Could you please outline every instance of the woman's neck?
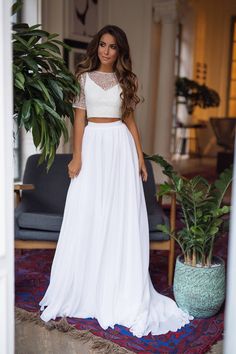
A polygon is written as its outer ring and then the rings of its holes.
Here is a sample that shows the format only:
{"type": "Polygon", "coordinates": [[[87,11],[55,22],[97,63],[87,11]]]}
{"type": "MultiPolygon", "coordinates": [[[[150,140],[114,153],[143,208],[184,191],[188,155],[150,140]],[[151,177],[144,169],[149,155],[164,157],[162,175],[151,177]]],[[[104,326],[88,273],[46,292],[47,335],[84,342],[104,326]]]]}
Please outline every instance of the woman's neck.
{"type": "Polygon", "coordinates": [[[114,72],[113,67],[111,66],[104,65],[100,65],[98,69],[98,71],[105,72],[106,73],[110,73],[114,72]]]}

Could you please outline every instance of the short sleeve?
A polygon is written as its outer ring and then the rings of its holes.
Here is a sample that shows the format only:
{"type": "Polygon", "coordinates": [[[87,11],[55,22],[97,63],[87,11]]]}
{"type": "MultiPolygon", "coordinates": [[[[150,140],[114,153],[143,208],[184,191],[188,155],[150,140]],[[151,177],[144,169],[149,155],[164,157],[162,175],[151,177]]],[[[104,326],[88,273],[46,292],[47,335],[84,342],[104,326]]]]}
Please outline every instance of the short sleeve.
{"type": "Polygon", "coordinates": [[[80,94],[77,96],[75,98],[72,104],[73,108],[78,108],[86,110],[86,105],[85,94],[84,90],[86,77],[84,72],[84,74],[81,75],[78,80],[80,85],[80,94]]]}

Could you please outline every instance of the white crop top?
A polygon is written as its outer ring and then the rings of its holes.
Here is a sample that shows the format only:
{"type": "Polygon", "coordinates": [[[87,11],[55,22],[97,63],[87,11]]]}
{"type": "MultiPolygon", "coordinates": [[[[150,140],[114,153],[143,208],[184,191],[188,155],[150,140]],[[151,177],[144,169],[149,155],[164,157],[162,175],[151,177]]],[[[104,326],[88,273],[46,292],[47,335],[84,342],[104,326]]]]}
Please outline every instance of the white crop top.
{"type": "MultiPolygon", "coordinates": [[[[82,74],[79,79],[80,87],[80,95],[76,97],[73,103],[73,107],[82,109],[87,110],[87,118],[94,118],[98,117],[111,118],[121,118],[121,107],[122,101],[120,95],[122,91],[116,76],[114,72],[110,73],[103,72],[99,71],[93,71],[91,72],[87,72],[82,74]]],[[[133,109],[135,108],[135,104],[130,104],[133,109]]]]}
{"type": "Polygon", "coordinates": [[[107,73],[99,71],[93,71],[91,72],[87,72],[82,74],[79,81],[80,85],[80,95],[76,97],[73,103],[73,107],[87,110],[87,118],[97,117],[112,118],[121,118],[121,99],[120,95],[122,91],[117,79],[115,73],[107,73]]]}

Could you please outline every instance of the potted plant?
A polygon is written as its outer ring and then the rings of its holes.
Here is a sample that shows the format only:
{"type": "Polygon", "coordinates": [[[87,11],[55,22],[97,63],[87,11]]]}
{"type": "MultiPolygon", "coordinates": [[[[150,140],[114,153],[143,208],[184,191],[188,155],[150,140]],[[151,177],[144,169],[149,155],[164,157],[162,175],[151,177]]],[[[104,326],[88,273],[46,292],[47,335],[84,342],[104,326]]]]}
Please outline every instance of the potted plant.
{"type": "MultiPolygon", "coordinates": [[[[73,74],[69,71],[60,55],[60,47],[63,46],[70,50],[70,48],[57,39],[58,35],[49,33],[39,29],[40,25],[29,26],[27,23],[13,24],[12,44],[13,48],[13,79],[14,101],[14,114],[18,127],[23,127],[28,131],[32,132],[34,145],[39,148],[42,154],[40,161],[47,160],[49,169],[52,163],[62,135],[68,141],[68,133],[65,121],[68,116],[73,125],[73,111],[71,102],[74,96],[79,93],[79,85],[73,74]]],[[[18,11],[21,6],[21,0],[13,4],[12,13],[18,11]]]]}
{"type": "Polygon", "coordinates": [[[174,171],[173,167],[159,155],[145,156],[147,158],[159,164],[162,168],[165,175],[169,178],[169,182],[166,182],[160,186],[159,193],[160,196],[169,193],[175,193],[177,202],[180,207],[181,220],[183,227],[174,234],[166,226],[162,225],[157,226],[164,232],[168,234],[175,239],[181,249],[183,255],[177,256],[174,280],[174,294],[176,301],[180,307],[186,310],[195,317],[208,317],[217,313],[223,302],[225,297],[225,269],[223,259],[213,256],[214,243],[224,220],[223,216],[229,213],[230,207],[226,205],[222,206],[222,200],[232,180],[232,169],[227,169],[221,173],[219,177],[213,184],[209,184],[207,180],[200,176],[189,179],[184,178],[174,171]]]}
{"type": "MultiPolygon", "coordinates": [[[[215,90],[211,89],[204,84],[199,84],[197,81],[191,80],[185,77],[177,77],[175,83],[175,87],[176,105],[185,105],[185,114],[191,118],[192,115],[196,106],[204,109],[211,107],[218,107],[220,103],[220,98],[218,94],[215,90]]],[[[177,119],[182,120],[185,118],[179,116],[177,119]]]]}

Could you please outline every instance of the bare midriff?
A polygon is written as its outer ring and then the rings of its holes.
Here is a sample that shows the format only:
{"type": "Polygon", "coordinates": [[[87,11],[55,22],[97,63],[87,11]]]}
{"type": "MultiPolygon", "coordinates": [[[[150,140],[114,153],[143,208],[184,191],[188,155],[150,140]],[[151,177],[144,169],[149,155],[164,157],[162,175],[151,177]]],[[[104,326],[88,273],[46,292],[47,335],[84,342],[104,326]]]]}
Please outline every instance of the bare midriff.
{"type": "Polygon", "coordinates": [[[111,122],[118,121],[121,119],[119,118],[97,118],[93,117],[95,118],[88,118],[89,123],[90,122],[101,123],[107,123],[111,122]]]}

